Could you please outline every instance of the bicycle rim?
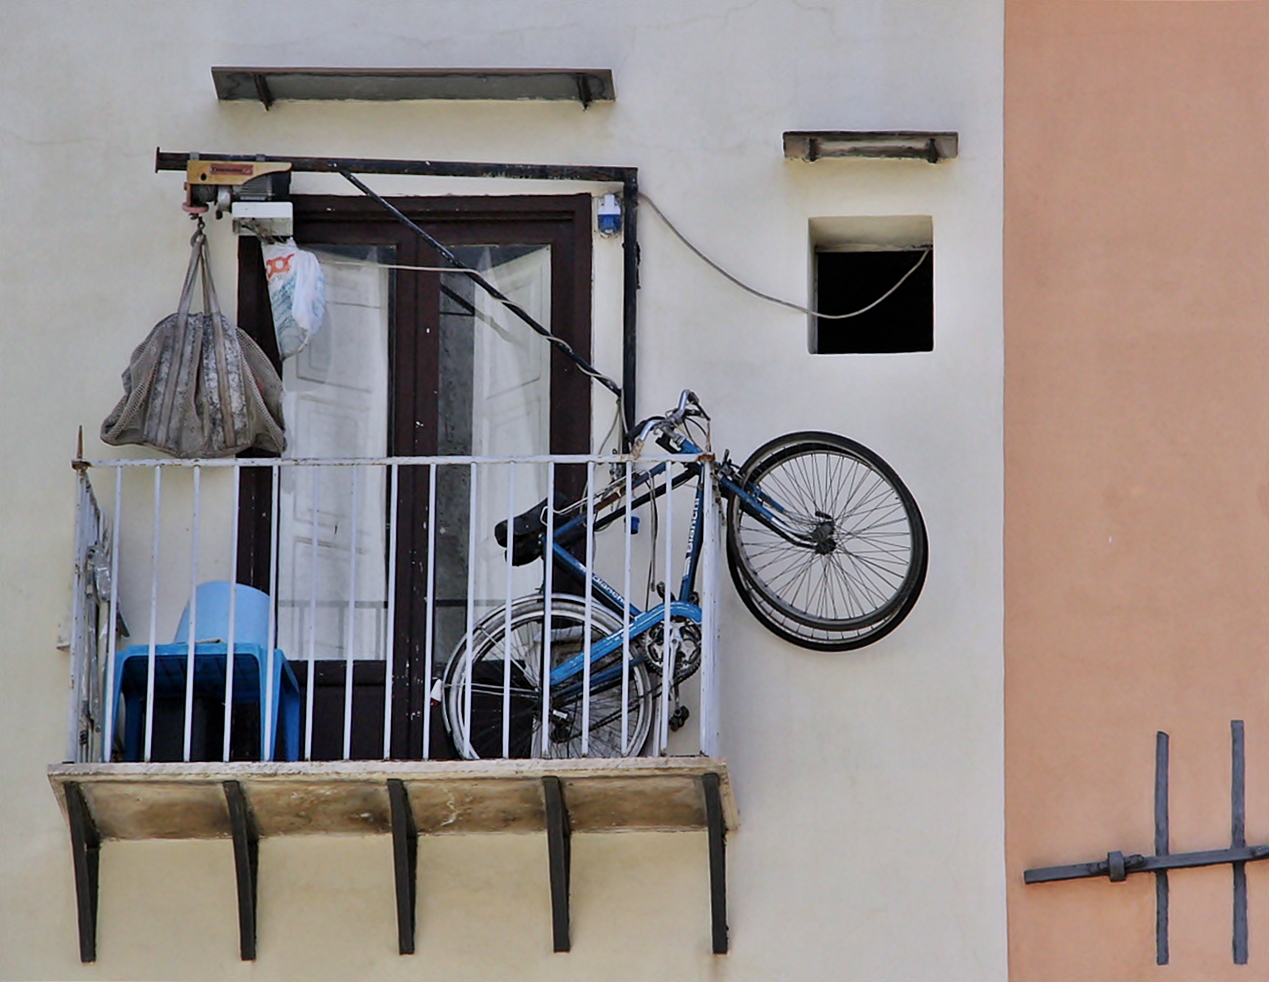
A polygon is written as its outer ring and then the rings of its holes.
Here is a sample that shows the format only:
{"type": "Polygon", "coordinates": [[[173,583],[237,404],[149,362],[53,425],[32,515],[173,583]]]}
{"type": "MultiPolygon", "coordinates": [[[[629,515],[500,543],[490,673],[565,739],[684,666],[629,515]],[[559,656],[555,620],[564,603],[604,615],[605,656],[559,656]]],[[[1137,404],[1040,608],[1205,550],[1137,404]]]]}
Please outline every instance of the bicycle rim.
{"type": "Polygon", "coordinates": [[[741,471],[745,486],[764,500],[779,522],[798,542],[779,535],[734,497],[728,510],[728,557],[733,579],[752,612],[767,626],[781,625],[778,635],[796,634],[797,623],[812,629],[807,638],[843,640],[881,636],[877,629],[910,610],[923,583],[926,565],[926,532],[915,501],[896,473],[879,457],[858,443],[833,434],[801,433],[779,438],[756,451],[741,471]]]}

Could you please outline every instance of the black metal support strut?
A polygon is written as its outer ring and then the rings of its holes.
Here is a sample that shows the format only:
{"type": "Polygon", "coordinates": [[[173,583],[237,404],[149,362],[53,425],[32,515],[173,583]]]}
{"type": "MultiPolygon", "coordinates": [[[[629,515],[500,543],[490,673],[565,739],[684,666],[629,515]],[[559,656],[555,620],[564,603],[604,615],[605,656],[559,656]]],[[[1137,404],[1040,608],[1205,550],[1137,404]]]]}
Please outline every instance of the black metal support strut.
{"type": "Polygon", "coordinates": [[[701,778],[705,801],[709,856],[712,937],[712,949],[714,954],[727,954],[729,945],[726,911],[726,874],[725,869],[726,851],[725,844],[726,828],[722,804],[719,775],[713,772],[704,774],[701,778]]]}
{"type": "Polygon", "coordinates": [[[234,850],[240,934],[240,958],[249,962],[256,959],[258,878],[258,830],[240,782],[230,780],[223,783],[229,814],[234,850]]]}
{"type": "Polygon", "coordinates": [[[101,838],[78,782],[68,782],[65,786],[66,803],[71,837],[74,874],[76,891],[80,954],[81,962],[90,963],[96,961],[96,928],[98,904],[99,863],[101,838]]]}
{"type": "Polygon", "coordinates": [[[553,932],[553,951],[566,952],[571,950],[569,897],[571,868],[571,828],[561,780],[554,776],[547,776],[542,779],[545,806],[553,932]]]}
{"type": "Polygon", "coordinates": [[[415,927],[416,917],[418,832],[407,789],[401,779],[389,779],[387,784],[390,801],[399,948],[399,953],[405,955],[415,953],[415,927]]]}

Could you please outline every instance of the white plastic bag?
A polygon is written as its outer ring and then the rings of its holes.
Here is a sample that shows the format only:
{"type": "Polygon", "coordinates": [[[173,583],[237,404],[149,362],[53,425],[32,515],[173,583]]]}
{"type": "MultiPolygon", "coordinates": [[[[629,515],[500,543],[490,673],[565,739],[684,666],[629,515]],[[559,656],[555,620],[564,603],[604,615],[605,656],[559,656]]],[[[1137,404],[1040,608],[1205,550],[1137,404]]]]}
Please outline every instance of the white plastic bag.
{"type": "Polygon", "coordinates": [[[301,351],[320,328],[325,312],[325,295],[324,278],[318,258],[312,253],[299,249],[292,238],[282,243],[261,242],[275,331],[280,354],[285,360],[301,351]]]}

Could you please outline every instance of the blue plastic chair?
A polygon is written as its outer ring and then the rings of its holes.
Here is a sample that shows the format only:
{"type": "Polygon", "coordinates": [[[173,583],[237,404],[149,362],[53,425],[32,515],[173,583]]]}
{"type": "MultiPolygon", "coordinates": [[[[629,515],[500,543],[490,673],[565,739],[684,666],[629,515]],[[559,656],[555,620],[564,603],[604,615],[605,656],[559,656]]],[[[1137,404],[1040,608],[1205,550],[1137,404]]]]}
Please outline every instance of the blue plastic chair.
{"type": "MultiPolygon", "coordinates": [[[[296,678],[282,650],[274,649],[272,661],[271,712],[278,739],[266,727],[266,700],[270,694],[269,682],[268,631],[270,597],[251,587],[238,583],[235,617],[233,703],[257,703],[260,707],[260,746],[265,760],[297,760],[299,756],[300,695],[296,678]]],[[[194,696],[223,703],[228,659],[229,582],[210,582],[198,586],[194,654],[194,696]]],[[[117,729],[121,705],[125,708],[124,760],[139,761],[144,755],[145,703],[150,645],[132,645],[117,655],[113,684],[114,714],[117,729]]],[[[154,700],[185,697],[189,647],[189,606],[183,614],[173,643],[155,646],[154,700]]]]}

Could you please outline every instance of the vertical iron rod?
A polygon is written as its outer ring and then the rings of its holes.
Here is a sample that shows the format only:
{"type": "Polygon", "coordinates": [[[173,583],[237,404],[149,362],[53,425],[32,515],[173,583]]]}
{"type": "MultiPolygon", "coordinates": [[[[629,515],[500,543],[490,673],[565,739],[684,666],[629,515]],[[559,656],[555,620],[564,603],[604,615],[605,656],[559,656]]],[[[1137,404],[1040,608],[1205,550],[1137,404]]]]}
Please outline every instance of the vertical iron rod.
{"type": "MultiPolygon", "coordinates": [[[[1168,855],[1170,850],[1169,809],[1169,735],[1161,730],[1156,736],[1155,794],[1154,798],[1155,848],[1156,855],[1168,855]]],[[[1169,884],[1167,870],[1156,872],[1156,962],[1159,966],[1169,964],[1169,884]]]]}
{"type": "MultiPolygon", "coordinates": [[[[1231,731],[1231,847],[1240,848],[1246,846],[1245,829],[1245,754],[1244,721],[1234,720],[1230,723],[1231,731]]],[[[1232,947],[1234,964],[1245,965],[1248,961],[1248,898],[1245,862],[1233,862],[1232,866],[1233,880],[1233,926],[1232,947]]]]}

